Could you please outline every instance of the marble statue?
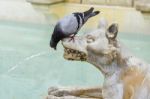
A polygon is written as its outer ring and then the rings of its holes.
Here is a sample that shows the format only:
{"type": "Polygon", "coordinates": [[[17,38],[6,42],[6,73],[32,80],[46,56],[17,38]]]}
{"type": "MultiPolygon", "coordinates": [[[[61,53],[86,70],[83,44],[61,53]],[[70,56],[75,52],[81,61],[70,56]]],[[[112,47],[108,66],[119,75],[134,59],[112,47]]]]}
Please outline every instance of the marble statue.
{"type": "Polygon", "coordinates": [[[68,60],[81,61],[85,61],[91,64],[100,70],[104,76],[104,82],[103,86],[99,86],[90,88],[68,88],[50,87],[48,93],[47,99],[150,99],[150,65],[134,56],[133,56],[117,38],[118,30],[118,25],[115,23],[108,25],[107,21],[103,19],[104,20],[100,20],[99,25],[97,29],[89,33],[84,34],[83,36],[76,36],[73,41],[69,41],[69,37],[62,40],[62,44],[64,48],[64,58],[68,60]]]}

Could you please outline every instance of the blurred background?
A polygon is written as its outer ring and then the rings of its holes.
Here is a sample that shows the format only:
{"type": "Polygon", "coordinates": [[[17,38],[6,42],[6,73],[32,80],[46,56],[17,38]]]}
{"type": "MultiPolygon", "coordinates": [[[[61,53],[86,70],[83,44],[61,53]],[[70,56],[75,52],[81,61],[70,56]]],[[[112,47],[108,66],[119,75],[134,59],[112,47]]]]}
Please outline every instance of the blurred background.
{"type": "Polygon", "coordinates": [[[150,0],[0,0],[0,99],[44,99],[47,94],[47,91],[50,86],[95,86],[97,85],[101,86],[103,82],[103,77],[100,72],[93,66],[85,62],[70,61],[63,59],[63,48],[60,42],[58,46],[57,51],[55,51],[49,47],[49,43],[52,32],[55,25],[58,20],[64,16],[70,13],[78,11],[84,11],[92,7],[102,12],[97,16],[90,19],[83,27],[80,31],[79,35],[89,32],[97,28],[98,23],[100,18],[106,18],[110,24],[113,22],[117,22],[119,25],[119,34],[118,39],[126,45],[134,54],[149,63],[150,63],[150,11],[150,0]]]}

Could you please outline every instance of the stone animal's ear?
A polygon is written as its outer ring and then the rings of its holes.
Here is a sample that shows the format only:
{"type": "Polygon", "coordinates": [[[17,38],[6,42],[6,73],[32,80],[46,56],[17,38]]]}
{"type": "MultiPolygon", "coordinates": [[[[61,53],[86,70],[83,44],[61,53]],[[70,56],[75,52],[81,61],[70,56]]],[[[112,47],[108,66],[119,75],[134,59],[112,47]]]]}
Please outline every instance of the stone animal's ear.
{"type": "Polygon", "coordinates": [[[106,37],[109,39],[113,40],[117,37],[118,31],[118,24],[114,23],[113,24],[109,26],[106,33],[106,37]]]}

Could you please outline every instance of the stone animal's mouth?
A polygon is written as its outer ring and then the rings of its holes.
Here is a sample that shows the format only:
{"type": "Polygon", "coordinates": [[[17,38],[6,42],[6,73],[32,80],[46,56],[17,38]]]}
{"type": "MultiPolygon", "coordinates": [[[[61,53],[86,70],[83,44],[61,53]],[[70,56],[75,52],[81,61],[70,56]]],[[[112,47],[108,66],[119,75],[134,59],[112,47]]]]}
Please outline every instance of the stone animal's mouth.
{"type": "Polygon", "coordinates": [[[64,48],[64,58],[68,60],[74,60],[78,61],[76,60],[81,61],[86,61],[87,57],[86,53],[76,50],[65,47],[64,48]]]}

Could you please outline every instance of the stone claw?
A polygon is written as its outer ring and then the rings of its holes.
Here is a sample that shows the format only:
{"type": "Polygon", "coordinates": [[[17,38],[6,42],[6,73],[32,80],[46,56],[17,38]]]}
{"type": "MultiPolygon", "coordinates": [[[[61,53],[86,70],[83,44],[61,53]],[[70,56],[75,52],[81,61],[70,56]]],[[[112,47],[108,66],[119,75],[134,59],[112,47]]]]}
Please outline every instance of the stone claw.
{"type": "Polygon", "coordinates": [[[58,97],[66,96],[70,95],[69,92],[70,91],[65,90],[62,88],[54,87],[50,87],[48,90],[48,95],[52,95],[58,97]]]}
{"type": "Polygon", "coordinates": [[[59,89],[60,88],[56,87],[50,87],[48,90],[48,95],[53,95],[51,94],[59,89]]]}

